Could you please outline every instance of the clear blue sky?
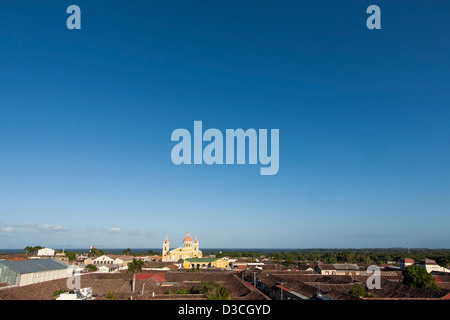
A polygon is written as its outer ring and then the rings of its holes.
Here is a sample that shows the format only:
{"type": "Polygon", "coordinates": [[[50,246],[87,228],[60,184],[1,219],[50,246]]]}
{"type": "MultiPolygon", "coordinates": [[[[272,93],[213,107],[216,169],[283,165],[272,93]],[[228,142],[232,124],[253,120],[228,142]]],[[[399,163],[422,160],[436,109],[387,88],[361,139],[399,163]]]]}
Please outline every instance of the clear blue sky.
{"type": "Polygon", "coordinates": [[[22,248],[28,245],[79,247],[161,247],[166,233],[173,247],[179,246],[187,230],[199,237],[200,247],[245,248],[390,247],[449,247],[450,241],[450,5],[448,1],[231,1],[21,1],[0,2],[0,248],[22,248]],[[170,159],[172,131],[179,128],[193,129],[193,120],[202,120],[204,128],[280,129],[280,169],[276,176],[260,176],[259,165],[175,166],[170,159]],[[381,6],[381,30],[366,29],[366,8],[373,3],[381,6]],[[81,30],[66,29],[66,8],[73,3],[81,7],[81,30]]]}

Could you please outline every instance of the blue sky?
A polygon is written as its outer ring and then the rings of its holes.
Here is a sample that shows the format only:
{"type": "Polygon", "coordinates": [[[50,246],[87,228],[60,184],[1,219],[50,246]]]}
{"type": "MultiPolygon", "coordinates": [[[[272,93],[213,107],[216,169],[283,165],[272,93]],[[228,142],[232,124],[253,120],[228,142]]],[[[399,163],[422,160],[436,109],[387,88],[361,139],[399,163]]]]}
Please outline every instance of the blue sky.
{"type": "Polygon", "coordinates": [[[120,247],[160,248],[167,233],[172,247],[179,246],[187,230],[198,236],[201,248],[326,248],[397,247],[449,247],[450,205],[450,23],[448,2],[398,1],[145,1],[28,1],[0,2],[0,248],[22,248],[28,245],[107,248],[120,247]],[[275,176],[260,176],[258,165],[174,165],[171,161],[171,132],[179,127],[192,131],[195,119],[203,121],[203,129],[280,129],[280,170],[275,176]],[[366,8],[373,3],[381,6],[381,30],[366,29],[366,8]],[[81,9],[81,30],[66,29],[66,7],[76,3],[81,9]]]}

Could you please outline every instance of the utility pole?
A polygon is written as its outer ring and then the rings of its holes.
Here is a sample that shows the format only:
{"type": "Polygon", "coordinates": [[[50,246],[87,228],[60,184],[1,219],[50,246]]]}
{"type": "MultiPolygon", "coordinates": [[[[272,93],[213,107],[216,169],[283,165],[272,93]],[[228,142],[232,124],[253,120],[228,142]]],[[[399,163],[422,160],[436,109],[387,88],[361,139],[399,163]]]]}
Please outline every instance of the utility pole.
{"type": "Polygon", "coordinates": [[[281,282],[280,285],[281,283],[281,287],[280,300],[283,300],[283,286],[285,282],[281,282]]]}

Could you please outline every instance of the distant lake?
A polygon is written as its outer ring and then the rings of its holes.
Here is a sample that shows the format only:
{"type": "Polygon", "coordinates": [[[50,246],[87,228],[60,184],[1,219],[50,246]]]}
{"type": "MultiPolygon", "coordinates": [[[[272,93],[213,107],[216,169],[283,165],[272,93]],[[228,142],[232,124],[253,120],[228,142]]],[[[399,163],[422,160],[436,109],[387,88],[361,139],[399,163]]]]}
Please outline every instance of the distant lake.
{"type": "MultiPolygon", "coordinates": [[[[215,252],[260,252],[264,254],[279,252],[289,252],[293,251],[302,252],[316,252],[320,251],[325,252],[354,251],[388,251],[392,252],[399,251],[403,252],[409,249],[405,248],[400,248],[395,248],[296,248],[224,248],[200,248],[203,253],[211,254],[215,252]]],[[[132,253],[140,253],[145,254],[150,250],[159,253],[163,252],[160,246],[159,248],[129,248],[130,249],[132,253]]],[[[96,248],[110,254],[121,254],[126,248],[96,248]]],[[[0,249],[0,254],[16,254],[23,253],[24,249],[0,249]]],[[[85,253],[89,253],[89,248],[64,248],[65,251],[85,253]]],[[[441,250],[448,251],[448,248],[437,249],[421,248],[410,248],[411,251],[418,251],[422,250],[433,251],[441,250]]],[[[51,248],[57,250],[62,251],[62,248],[51,248]]]]}
{"type": "MultiPolygon", "coordinates": [[[[200,248],[202,252],[206,252],[211,254],[215,252],[260,252],[265,254],[275,252],[283,252],[281,251],[289,252],[294,250],[298,251],[306,249],[287,249],[253,248],[200,248]]],[[[146,253],[150,250],[157,252],[162,252],[162,248],[129,248],[133,253],[146,253]]],[[[122,254],[122,252],[128,248],[96,248],[110,254],[122,254]]],[[[0,249],[0,254],[15,254],[24,253],[24,249],[0,249]]],[[[85,253],[89,253],[89,248],[69,248],[65,249],[65,251],[85,253]]],[[[62,251],[62,248],[55,248],[55,250],[62,251]]]]}

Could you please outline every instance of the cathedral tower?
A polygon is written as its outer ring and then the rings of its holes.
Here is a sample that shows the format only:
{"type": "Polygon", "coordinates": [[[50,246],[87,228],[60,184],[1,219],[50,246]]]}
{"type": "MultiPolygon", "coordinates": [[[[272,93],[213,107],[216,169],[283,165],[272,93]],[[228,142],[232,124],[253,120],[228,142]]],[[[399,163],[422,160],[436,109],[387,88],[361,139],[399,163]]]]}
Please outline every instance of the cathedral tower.
{"type": "Polygon", "coordinates": [[[196,235],[195,238],[193,245],[193,255],[194,257],[198,257],[199,247],[199,243],[196,235]]]}
{"type": "Polygon", "coordinates": [[[164,260],[168,258],[169,250],[169,242],[167,238],[167,234],[166,237],[164,241],[163,246],[162,259],[164,260]]]}

